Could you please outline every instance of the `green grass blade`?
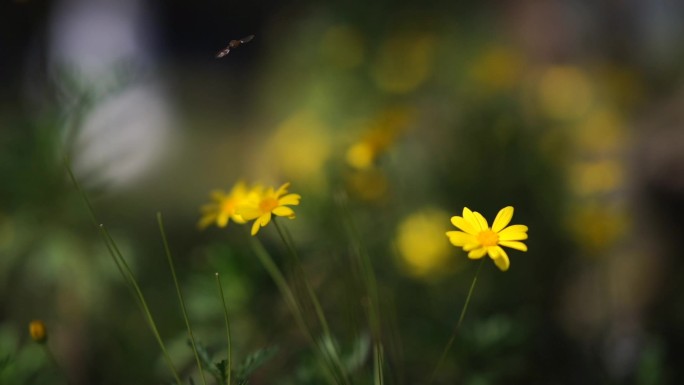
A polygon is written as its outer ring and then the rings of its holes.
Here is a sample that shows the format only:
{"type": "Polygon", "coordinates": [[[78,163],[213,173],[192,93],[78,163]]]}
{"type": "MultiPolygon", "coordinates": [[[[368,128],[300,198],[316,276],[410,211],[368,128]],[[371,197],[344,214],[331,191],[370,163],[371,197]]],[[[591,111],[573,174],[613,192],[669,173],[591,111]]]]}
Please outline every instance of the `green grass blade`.
{"type": "Polygon", "coordinates": [[[231,385],[232,363],[232,341],[230,325],[227,307],[224,295],[223,287],[221,282],[219,273],[217,271],[215,274],[217,286],[219,292],[223,310],[225,322],[227,339],[227,345],[228,349],[227,356],[227,381],[225,385],[231,385]]]}
{"type": "Polygon", "coordinates": [[[128,285],[129,289],[133,292],[138,301],[141,310],[153,334],[159,345],[168,367],[178,385],[182,385],[178,372],[175,367],[162,340],[153,317],[137,282],[130,268],[107,229],[98,221],[94,210],[87,195],[80,185],[75,177],[67,159],[65,159],[65,167],[70,178],[85,204],[92,220],[94,224],[98,229],[114,262],[128,285]]]}
{"type": "Polygon", "coordinates": [[[164,227],[161,213],[157,211],[157,220],[166,256],[171,272],[182,312],[196,360],[202,381],[203,385],[206,385],[206,380],[203,368],[197,349],[193,331],[191,327],[184,300],[177,277],[167,238],[164,227]]]}

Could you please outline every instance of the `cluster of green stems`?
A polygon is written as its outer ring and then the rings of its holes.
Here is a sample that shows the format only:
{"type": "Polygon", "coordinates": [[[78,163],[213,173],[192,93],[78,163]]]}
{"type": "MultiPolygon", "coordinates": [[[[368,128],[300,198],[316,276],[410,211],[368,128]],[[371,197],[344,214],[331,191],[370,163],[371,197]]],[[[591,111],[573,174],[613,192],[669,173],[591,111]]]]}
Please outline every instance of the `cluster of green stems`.
{"type": "MultiPolygon", "coordinates": [[[[298,296],[262,243],[255,237],[249,237],[253,251],[278,288],[298,327],[316,354],[317,362],[329,383],[335,385],[352,385],[348,369],[344,364],[319,300],[304,271],[302,263],[290,233],[274,219],[274,226],[280,238],[286,247],[296,274],[304,286],[305,294],[298,296]],[[322,334],[322,338],[317,338],[316,333],[306,320],[304,301],[308,301],[314,310],[316,319],[322,334]]],[[[339,202],[341,217],[351,240],[351,246],[357,270],[361,272],[365,290],[369,303],[367,314],[373,343],[373,385],[384,385],[384,376],[383,369],[385,365],[378,290],[375,275],[369,254],[362,245],[361,238],[343,197],[339,202]]],[[[157,325],[139,285],[123,255],[106,227],[98,221],[90,201],[78,182],[68,164],[67,171],[74,185],[81,195],[113,261],[126,282],[159,346],[165,361],[177,385],[183,385],[179,373],[171,358],[160,334],[157,325]]],[[[171,273],[190,342],[203,385],[207,384],[205,373],[187,312],[184,299],[177,277],[161,214],[157,212],[157,220],[166,257],[171,273]]],[[[229,317],[222,284],[219,273],[215,273],[216,283],[224,315],[227,344],[227,365],[225,378],[216,377],[217,383],[231,385],[232,361],[232,341],[229,317]]],[[[431,384],[455,340],[462,323],[470,301],[482,264],[480,263],[452,334],[426,383],[431,384]]]]}

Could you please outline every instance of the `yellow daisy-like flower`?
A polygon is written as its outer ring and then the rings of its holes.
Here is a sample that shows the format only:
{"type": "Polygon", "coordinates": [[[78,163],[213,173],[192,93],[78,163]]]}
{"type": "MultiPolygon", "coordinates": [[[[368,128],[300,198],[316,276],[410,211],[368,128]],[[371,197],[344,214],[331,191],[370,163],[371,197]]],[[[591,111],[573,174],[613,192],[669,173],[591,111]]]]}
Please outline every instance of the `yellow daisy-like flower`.
{"type": "Polygon", "coordinates": [[[198,223],[198,228],[203,229],[213,224],[222,228],[227,226],[231,219],[237,223],[243,224],[247,222],[237,212],[237,208],[247,199],[249,192],[247,185],[241,181],[236,183],[229,193],[219,190],[215,190],[211,192],[211,198],[213,202],[205,205],[201,207],[202,216],[198,223]]]}
{"type": "Polygon", "coordinates": [[[238,214],[248,221],[254,219],[251,231],[251,235],[256,235],[260,228],[266,226],[271,220],[272,215],[284,217],[291,219],[295,219],[295,212],[289,206],[298,206],[301,198],[300,194],[287,194],[290,182],[284,184],[275,191],[272,186],[265,191],[254,191],[250,193],[244,204],[238,208],[238,214]]]}
{"type": "Polygon", "coordinates": [[[461,247],[468,253],[468,257],[472,259],[480,259],[487,253],[501,271],[509,270],[510,262],[507,254],[501,246],[507,247],[527,252],[527,246],[520,241],[527,239],[528,226],[522,225],[512,225],[507,227],[513,217],[514,209],[511,205],[500,210],[490,228],[486,220],[480,213],[464,208],[462,216],[455,216],[451,217],[451,223],[462,231],[450,231],[445,233],[454,246],[461,247]]]}

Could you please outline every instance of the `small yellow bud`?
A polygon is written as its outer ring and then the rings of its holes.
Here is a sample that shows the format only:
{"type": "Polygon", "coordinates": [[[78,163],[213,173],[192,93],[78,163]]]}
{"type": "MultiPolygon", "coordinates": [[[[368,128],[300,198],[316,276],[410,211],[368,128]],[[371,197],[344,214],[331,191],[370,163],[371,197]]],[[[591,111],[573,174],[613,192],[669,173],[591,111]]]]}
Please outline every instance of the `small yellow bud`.
{"type": "Polygon", "coordinates": [[[47,338],[47,332],[46,327],[43,321],[39,320],[32,320],[29,325],[29,332],[31,337],[34,341],[42,344],[46,342],[47,338]]]}

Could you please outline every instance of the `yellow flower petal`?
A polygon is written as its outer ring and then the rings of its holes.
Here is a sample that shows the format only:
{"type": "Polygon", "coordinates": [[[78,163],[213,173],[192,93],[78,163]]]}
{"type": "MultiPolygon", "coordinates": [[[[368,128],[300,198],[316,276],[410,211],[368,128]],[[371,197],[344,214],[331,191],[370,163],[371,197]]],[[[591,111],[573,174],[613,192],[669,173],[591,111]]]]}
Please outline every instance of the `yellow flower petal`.
{"type": "Polygon", "coordinates": [[[208,213],[216,211],[220,208],[219,207],[218,205],[214,203],[209,203],[211,204],[206,204],[201,206],[200,211],[203,213],[208,213]]]}
{"type": "Polygon", "coordinates": [[[262,215],[257,219],[254,221],[257,222],[262,226],[260,227],[265,227],[271,220],[272,215],[271,214],[270,212],[262,215]]]}
{"type": "Polygon", "coordinates": [[[278,200],[280,205],[299,205],[301,197],[299,194],[288,194],[278,200]]]}
{"type": "Polygon", "coordinates": [[[475,238],[472,243],[468,243],[463,246],[463,250],[467,252],[468,252],[477,248],[481,246],[477,240],[475,238]]]}
{"type": "Polygon", "coordinates": [[[451,219],[451,223],[456,227],[465,232],[472,235],[476,235],[479,231],[479,229],[475,227],[467,221],[462,217],[458,216],[453,216],[451,219]]]}
{"type": "Polygon", "coordinates": [[[222,190],[213,190],[210,192],[210,196],[212,200],[220,201],[221,200],[226,196],[225,192],[222,190]]]}
{"type": "Polygon", "coordinates": [[[247,190],[246,182],[242,181],[238,181],[231,190],[230,195],[242,195],[246,194],[247,190]]]}
{"type": "Polygon", "coordinates": [[[462,247],[467,244],[471,244],[476,241],[473,235],[464,232],[458,231],[450,231],[445,234],[449,237],[449,240],[453,245],[458,247],[462,247]]]}
{"type": "Polygon", "coordinates": [[[276,191],[276,195],[279,196],[286,194],[290,184],[291,183],[287,182],[280,186],[278,190],[276,191]]]}
{"type": "Polygon", "coordinates": [[[246,220],[250,220],[254,219],[258,217],[262,214],[258,207],[251,204],[247,205],[243,205],[238,207],[236,211],[236,214],[242,216],[242,218],[246,220]]]}
{"type": "Polygon", "coordinates": [[[277,216],[294,218],[295,214],[293,210],[290,208],[285,206],[281,206],[276,208],[272,211],[273,214],[277,216]]]}
{"type": "Polygon", "coordinates": [[[500,240],[499,245],[515,249],[522,251],[527,251],[528,249],[526,245],[524,243],[515,241],[501,241],[500,240]]]}
{"type": "Polygon", "coordinates": [[[501,250],[504,254],[500,254],[498,258],[494,259],[494,262],[499,269],[504,272],[508,270],[510,266],[510,262],[508,257],[506,253],[505,253],[502,248],[501,250]]]}
{"type": "Polygon", "coordinates": [[[466,207],[464,207],[463,212],[463,217],[465,221],[469,223],[472,227],[476,229],[476,233],[483,229],[472,211],[466,207]]]}
{"type": "Polygon", "coordinates": [[[230,217],[228,213],[224,211],[222,211],[218,213],[216,221],[218,227],[226,227],[228,223],[229,217],[230,217]]]}
{"type": "Polygon", "coordinates": [[[490,229],[489,228],[488,223],[484,217],[478,212],[473,212],[473,213],[479,224],[481,229],[484,230],[490,229]]]}
{"type": "Polygon", "coordinates": [[[251,230],[251,234],[252,236],[256,235],[258,231],[260,228],[259,221],[254,221],[251,230]]]}
{"type": "Polygon", "coordinates": [[[524,240],[528,239],[528,235],[527,233],[519,232],[510,232],[499,236],[499,241],[517,241],[524,240]]]}
{"type": "Polygon", "coordinates": [[[499,258],[500,255],[499,250],[503,250],[500,247],[496,246],[492,247],[487,247],[487,253],[492,260],[499,258]]]}
{"type": "Polygon", "coordinates": [[[505,250],[499,246],[497,246],[493,247],[497,250],[498,259],[499,258],[503,256],[504,257],[508,257],[508,256],[505,250]]]}
{"type": "Polygon", "coordinates": [[[475,249],[469,252],[468,257],[468,258],[473,259],[479,259],[483,257],[487,252],[487,248],[481,247],[482,248],[475,249]]]}
{"type": "Polygon", "coordinates": [[[216,219],[216,215],[212,215],[210,214],[202,217],[199,221],[197,225],[200,230],[205,229],[209,226],[214,223],[216,219]]]}
{"type": "Polygon", "coordinates": [[[527,226],[521,225],[514,225],[504,229],[498,233],[499,239],[504,241],[517,240],[522,240],[527,239],[527,230],[528,230],[527,226]]]}
{"type": "Polygon", "coordinates": [[[507,206],[499,211],[492,225],[492,231],[497,232],[497,233],[506,227],[510,222],[512,218],[515,209],[511,206],[507,206]]]}

